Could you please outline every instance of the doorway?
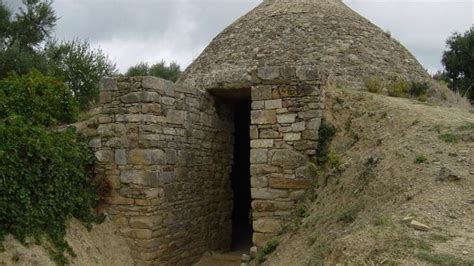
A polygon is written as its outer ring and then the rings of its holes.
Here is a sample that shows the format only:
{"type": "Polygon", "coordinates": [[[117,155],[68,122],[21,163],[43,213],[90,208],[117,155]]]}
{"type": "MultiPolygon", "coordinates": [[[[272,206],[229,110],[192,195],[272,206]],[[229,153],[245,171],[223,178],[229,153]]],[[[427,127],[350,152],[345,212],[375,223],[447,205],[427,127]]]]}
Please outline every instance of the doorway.
{"type": "Polygon", "coordinates": [[[234,138],[234,163],[232,167],[232,171],[230,176],[233,193],[233,205],[232,222],[233,226],[232,231],[232,240],[231,249],[235,251],[238,250],[248,250],[252,244],[252,221],[250,216],[251,204],[250,175],[250,122],[251,102],[249,98],[235,103],[234,108],[234,125],[235,129],[234,138]]]}

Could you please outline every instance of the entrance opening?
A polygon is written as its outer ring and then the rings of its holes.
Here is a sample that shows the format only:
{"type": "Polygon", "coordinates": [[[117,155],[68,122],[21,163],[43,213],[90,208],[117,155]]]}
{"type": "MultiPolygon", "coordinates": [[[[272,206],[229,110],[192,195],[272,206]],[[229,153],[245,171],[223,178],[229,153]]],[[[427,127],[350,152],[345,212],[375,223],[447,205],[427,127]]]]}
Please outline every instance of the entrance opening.
{"type": "Polygon", "coordinates": [[[233,224],[232,239],[232,250],[241,250],[248,249],[252,244],[252,223],[250,215],[251,205],[250,178],[250,131],[249,129],[251,121],[250,122],[251,103],[250,99],[240,99],[234,106],[235,141],[234,148],[234,162],[231,175],[231,183],[233,191],[233,209],[232,220],[233,224]]]}

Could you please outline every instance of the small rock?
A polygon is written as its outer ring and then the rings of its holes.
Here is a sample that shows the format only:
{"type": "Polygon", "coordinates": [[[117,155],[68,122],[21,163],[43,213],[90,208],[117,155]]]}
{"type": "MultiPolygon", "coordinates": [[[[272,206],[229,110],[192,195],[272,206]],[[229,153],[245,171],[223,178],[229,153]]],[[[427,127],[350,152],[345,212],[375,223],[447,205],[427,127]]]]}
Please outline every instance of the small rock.
{"type": "Polygon", "coordinates": [[[464,250],[462,251],[463,255],[468,255],[469,254],[468,251],[464,250]]]}
{"type": "Polygon", "coordinates": [[[258,250],[257,246],[252,246],[250,249],[250,257],[255,258],[257,255],[258,250]]]}
{"type": "Polygon", "coordinates": [[[250,256],[246,254],[242,254],[241,258],[241,262],[243,262],[248,263],[251,259],[251,257],[250,256]]]}
{"type": "Polygon", "coordinates": [[[409,216],[405,217],[402,219],[402,222],[407,223],[411,222],[414,218],[415,217],[409,216]]]}
{"type": "Polygon", "coordinates": [[[457,181],[461,180],[461,177],[448,168],[446,167],[442,167],[439,173],[439,175],[437,179],[439,181],[445,182],[448,181],[457,181]]]}
{"type": "Polygon", "coordinates": [[[422,231],[429,231],[430,228],[426,225],[415,220],[412,220],[409,225],[411,227],[417,230],[422,231]]]}

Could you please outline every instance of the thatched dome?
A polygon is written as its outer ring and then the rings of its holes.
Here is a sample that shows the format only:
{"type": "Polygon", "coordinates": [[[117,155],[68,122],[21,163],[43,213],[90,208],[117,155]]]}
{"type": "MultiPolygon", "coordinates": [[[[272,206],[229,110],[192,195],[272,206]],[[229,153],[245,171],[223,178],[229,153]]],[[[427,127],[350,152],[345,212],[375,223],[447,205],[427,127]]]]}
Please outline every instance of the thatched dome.
{"type": "Polygon", "coordinates": [[[427,73],[409,51],[379,28],[352,10],[339,0],[265,0],[262,4],[232,24],[216,37],[203,52],[186,70],[179,82],[183,85],[202,89],[243,87],[251,84],[249,72],[259,66],[306,65],[316,65],[322,70],[331,74],[332,78],[344,84],[356,87],[360,86],[363,79],[372,76],[387,78],[399,76],[409,79],[427,78],[427,73]]]}

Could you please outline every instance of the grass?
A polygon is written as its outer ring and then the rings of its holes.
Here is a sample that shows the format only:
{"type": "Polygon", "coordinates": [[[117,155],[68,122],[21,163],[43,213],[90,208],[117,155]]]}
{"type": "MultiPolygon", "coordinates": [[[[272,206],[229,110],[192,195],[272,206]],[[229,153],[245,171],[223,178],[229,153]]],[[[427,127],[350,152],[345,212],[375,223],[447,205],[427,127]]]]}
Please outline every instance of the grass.
{"type": "Polygon", "coordinates": [[[457,266],[470,266],[474,265],[474,261],[468,261],[451,255],[443,254],[437,254],[429,252],[421,252],[417,254],[417,258],[436,265],[457,266]]]}
{"type": "Polygon", "coordinates": [[[383,84],[383,80],[377,77],[372,77],[370,78],[364,79],[364,84],[367,90],[372,93],[380,93],[382,90],[384,86],[383,84]]]}
{"type": "Polygon", "coordinates": [[[346,206],[339,212],[337,220],[343,222],[347,223],[351,223],[355,221],[359,213],[362,209],[362,207],[358,205],[351,204],[346,206]]]}
{"type": "Polygon", "coordinates": [[[439,139],[440,139],[447,143],[455,143],[459,142],[460,138],[459,135],[458,135],[451,133],[447,133],[439,135],[439,139]]]}
{"type": "Polygon", "coordinates": [[[421,164],[427,162],[427,158],[423,155],[418,155],[417,157],[416,155],[415,162],[417,164],[421,164]]]}
{"type": "Polygon", "coordinates": [[[386,226],[390,224],[391,222],[388,218],[383,216],[380,216],[376,218],[373,223],[376,226],[386,226]]]}
{"type": "Polygon", "coordinates": [[[275,239],[271,239],[273,240],[269,240],[264,246],[257,254],[256,258],[258,263],[264,263],[268,255],[275,251],[278,246],[279,242],[275,239]]]}

